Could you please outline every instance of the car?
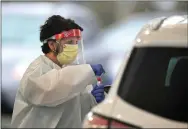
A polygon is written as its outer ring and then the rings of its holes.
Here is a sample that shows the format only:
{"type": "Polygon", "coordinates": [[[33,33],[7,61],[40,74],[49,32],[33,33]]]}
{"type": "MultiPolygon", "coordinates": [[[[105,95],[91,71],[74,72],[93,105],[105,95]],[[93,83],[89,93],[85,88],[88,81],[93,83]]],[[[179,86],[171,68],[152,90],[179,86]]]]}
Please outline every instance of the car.
{"type": "Polygon", "coordinates": [[[187,110],[188,108],[188,103],[186,95],[188,92],[188,42],[188,36],[187,32],[188,28],[187,24],[187,15],[182,16],[161,17],[151,20],[145,25],[143,27],[137,35],[134,41],[132,49],[128,55],[124,60],[122,64],[107,96],[104,101],[96,106],[87,114],[83,123],[83,128],[159,128],[187,128],[188,114],[187,110]]]}

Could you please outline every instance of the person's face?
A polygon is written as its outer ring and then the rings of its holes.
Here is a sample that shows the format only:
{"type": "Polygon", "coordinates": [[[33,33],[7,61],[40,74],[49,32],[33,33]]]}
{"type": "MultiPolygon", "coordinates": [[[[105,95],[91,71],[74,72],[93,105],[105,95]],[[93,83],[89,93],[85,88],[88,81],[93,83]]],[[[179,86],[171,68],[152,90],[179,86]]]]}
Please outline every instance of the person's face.
{"type": "Polygon", "coordinates": [[[63,51],[63,49],[66,45],[67,44],[75,45],[78,44],[79,38],[77,37],[68,37],[70,38],[66,38],[56,41],[49,41],[48,46],[49,44],[50,49],[54,52],[59,53],[63,51]]]}

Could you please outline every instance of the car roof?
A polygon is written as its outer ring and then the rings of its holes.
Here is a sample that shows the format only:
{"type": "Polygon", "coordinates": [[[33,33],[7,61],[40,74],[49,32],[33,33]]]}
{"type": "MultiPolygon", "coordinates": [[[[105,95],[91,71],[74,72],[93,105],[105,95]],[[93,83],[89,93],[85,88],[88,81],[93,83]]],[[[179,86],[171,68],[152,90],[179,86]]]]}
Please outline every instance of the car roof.
{"type": "Polygon", "coordinates": [[[136,37],[134,42],[136,47],[188,47],[188,39],[187,32],[188,28],[187,15],[183,15],[185,16],[179,16],[163,17],[157,18],[150,21],[150,22],[143,26],[143,27],[136,37]]]}

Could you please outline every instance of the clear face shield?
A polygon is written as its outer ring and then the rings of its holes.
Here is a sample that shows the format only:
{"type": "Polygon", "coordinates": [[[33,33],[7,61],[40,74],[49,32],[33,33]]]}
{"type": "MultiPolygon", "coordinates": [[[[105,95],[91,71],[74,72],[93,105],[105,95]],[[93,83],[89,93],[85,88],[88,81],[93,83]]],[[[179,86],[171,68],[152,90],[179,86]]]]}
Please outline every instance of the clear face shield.
{"type": "Polygon", "coordinates": [[[81,38],[75,37],[71,37],[69,38],[65,38],[60,40],[56,42],[57,48],[57,58],[59,62],[63,65],[75,65],[84,64],[86,63],[84,55],[84,50],[83,39],[81,38]]]}
{"type": "Polygon", "coordinates": [[[65,66],[68,65],[73,65],[84,64],[86,63],[84,55],[84,49],[83,40],[81,35],[81,31],[78,29],[72,29],[74,30],[65,31],[50,38],[51,39],[55,39],[56,41],[56,45],[57,59],[61,65],[65,66]]]}
{"type": "Polygon", "coordinates": [[[84,48],[83,39],[82,36],[78,42],[78,54],[76,60],[72,63],[75,64],[86,64],[86,61],[84,53],[84,48]]]}

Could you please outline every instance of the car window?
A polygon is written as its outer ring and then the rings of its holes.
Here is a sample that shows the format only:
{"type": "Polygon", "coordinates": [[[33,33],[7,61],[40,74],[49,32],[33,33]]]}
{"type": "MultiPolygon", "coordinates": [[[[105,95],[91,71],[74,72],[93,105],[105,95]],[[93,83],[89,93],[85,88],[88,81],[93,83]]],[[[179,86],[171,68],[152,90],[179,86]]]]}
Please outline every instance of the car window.
{"type": "Polygon", "coordinates": [[[161,116],[174,120],[186,122],[188,121],[187,112],[188,106],[188,102],[186,99],[186,94],[188,94],[188,48],[172,48],[148,47],[150,48],[144,47],[146,48],[134,48],[126,69],[125,70],[121,80],[120,86],[118,91],[118,95],[123,99],[129,103],[135,106],[155,114],[161,116]]]}

